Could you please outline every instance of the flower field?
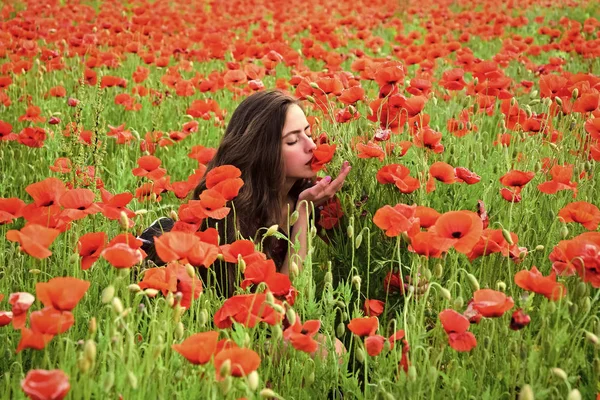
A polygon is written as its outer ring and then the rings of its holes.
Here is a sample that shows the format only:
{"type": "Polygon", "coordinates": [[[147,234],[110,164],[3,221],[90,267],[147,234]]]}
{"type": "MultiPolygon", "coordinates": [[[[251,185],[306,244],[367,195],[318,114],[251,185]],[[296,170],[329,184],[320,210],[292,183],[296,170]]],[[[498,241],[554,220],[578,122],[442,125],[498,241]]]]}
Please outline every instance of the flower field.
{"type": "Polygon", "coordinates": [[[600,399],[600,5],[593,1],[408,1],[197,1],[5,0],[0,9],[0,398],[73,399],[201,398],[355,399],[600,399]],[[244,184],[239,168],[229,165],[207,170],[233,111],[247,95],[276,88],[300,99],[317,145],[310,165],[320,178],[337,175],[345,160],[353,167],[341,191],[321,209],[309,232],[307,258],[291,263],[289,276],[279,273],[261,249],[265,238],[282,236],[275,225],[260,230],[256,236],[225,243],[215,229],[202,226],[207,218],[220,220],[235,212],[235,199],[244,184]],[[149,263],[138,235],[159,217],[175,218],[175,228],[156,240],[156,253],[166,266],[149,263]],[[225,262],[238,265],[234,296],[223,298],[215,288],[214,269],[225,262]],[[208,188],[196,199],[191,194],[202,179],[208,188]]]}

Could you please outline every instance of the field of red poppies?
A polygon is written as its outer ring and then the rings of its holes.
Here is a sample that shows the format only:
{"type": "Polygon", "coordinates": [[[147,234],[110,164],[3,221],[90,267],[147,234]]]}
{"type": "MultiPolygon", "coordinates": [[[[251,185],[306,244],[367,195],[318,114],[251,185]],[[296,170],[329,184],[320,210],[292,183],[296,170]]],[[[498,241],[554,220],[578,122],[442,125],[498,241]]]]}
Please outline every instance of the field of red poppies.
{"type": "MultiPolygon", "coordinates": [[[[600,399],[600,63],[600,6],[595,1],[391,1],[387,0],[321,1],[149,1],[5,0],[0,11],[0,397],[41,399],[160,398],[393,399],[397,398],[600,399]],[[354,167],[340,193],[321,210],[309,236],[309,251],[302,267],[292,263],[290,277],[279,273],[261,251],[261,238],[222,244],[215,229],[198,230],[206,218],[221,219],[234,210],[236,196],[244,183],[237,168],[228,165],[206,172],[232,111],[246,95],[275,87],[301,98],[317,143],[312,166],[319,176],[336,175],[345,159],[354,167]],[[156,240],[157,253],[167,266],[149,264],[137,235],[161,215],[177,219],[175,229],[156,240]],[[236,295],[222,299],[211,284],[211,268],[222,262],[239,263],[236,295]],[[208,187],[198,199],[190,194],[204,176],[208,187]]],[[[275,226],[262,229],[263,238],[279,234],[275,226]]]]}

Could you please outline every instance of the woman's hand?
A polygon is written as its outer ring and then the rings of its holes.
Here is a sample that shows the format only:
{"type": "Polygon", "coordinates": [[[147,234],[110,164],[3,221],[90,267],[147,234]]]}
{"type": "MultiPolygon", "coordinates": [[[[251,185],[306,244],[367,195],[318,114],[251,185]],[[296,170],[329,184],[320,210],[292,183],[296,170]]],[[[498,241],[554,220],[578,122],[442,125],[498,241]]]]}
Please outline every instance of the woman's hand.
{"type": "MultiPolygon", "coordinates": [[[[347,176],[351,169],[349,162],[345,161],[338,176],[332,181],[330,176],[323,178],[312,187],[305,190],[300,193],[298,199],[298,205],[300,206],[303,200],[314,203],[314,208],[323,205],[335,195],[342,186],[347,176]]],[[[310,213],[311,206],[308,207],[310,213]]]]}

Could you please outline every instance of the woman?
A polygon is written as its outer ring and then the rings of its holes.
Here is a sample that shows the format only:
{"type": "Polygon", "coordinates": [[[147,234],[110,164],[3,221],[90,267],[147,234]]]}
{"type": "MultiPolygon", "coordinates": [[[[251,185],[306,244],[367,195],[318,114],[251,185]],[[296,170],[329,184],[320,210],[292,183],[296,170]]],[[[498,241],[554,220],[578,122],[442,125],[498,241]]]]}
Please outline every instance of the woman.
{"type": "MultiPolygon", "coordinates": [[[[351,168],[345,161],[338,178],[327,177],[314,184],[315,173],[310,168],[315,145],[311,137],[311,129],[304,113],[297,100],[279,91],[262,91],[247,97],[234,112],[215,155],[207,167],[207,172],[220,165],[232,165],[240,169],[244,183],[233,203],[235,212],[230,212],[225,221],[206,220],[208,226],[217,226],[222,243],[231,243],[237,239],[237,231],[243,238],[254,238],[259,229],[276,225],[287,228],[290,213],[298,210],[298,218],[290,232],[283,231],[293,242],[298,238],[300,246],[297,256],[303,261],[307,251],[307,234],[311,210],[330,200],[341,187],[351,168]]],[[[293,254],[288,254],[288,245],[272,236],[263,241],[263,252],[274,261],[280,272],[288,274],[290,261],[293,254]]],[[[153,241],[154,237],[172,228],[174,221],[167,218],[161,218],[139,236],[144,242],[143,249],[148,253],[151,260],[162,263],[156,256],[153,241]]],[[[213,267],[217,279],[218,291],[228,296],[233,295],[237,265],[222,263],[213,267]]],[[[207,188],[203,178],[193,193],[195,199],[207,188]]]]}

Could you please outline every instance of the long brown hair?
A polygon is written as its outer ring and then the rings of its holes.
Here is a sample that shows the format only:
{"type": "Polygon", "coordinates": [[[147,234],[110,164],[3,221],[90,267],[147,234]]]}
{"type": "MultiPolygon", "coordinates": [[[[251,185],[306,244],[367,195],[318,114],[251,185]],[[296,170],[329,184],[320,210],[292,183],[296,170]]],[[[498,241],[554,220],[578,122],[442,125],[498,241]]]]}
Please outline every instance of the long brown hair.
{"type": "MultiPolygon", "coordinates": [[[[281,192],[285,179],[281,145],[281,139],[288,109],[293,104],[300,106],[297,100],[277,90],[257,92],[243,100],[234,112],[215,155],[207,166],[207,172],[220,165],[232,165],[240,169],[244,183],[238,195],[229,206],[233,207],[227,218],[221,221],[207,220],[207,226],[217,226],[222,244],[235,241],[238,233],[245,238],[253,239],[260,228],[277,224],[282,213],[281,192]]],[[[224,264],[214,269],[222,291],[225,287],[228,296],[232,295],[237,271],[236,265],[224,264]]],[[[295,200],[302,190],[312,185],[311,181],[301,180],[296,183],[289,193],[295,200]]],[[[263,252],[270,257],[275,238],[269,237],[264,240],[263,252]]],[[[203,178],[193,192],[193,198],[197,199],[207,185],[203,178]]]]}

